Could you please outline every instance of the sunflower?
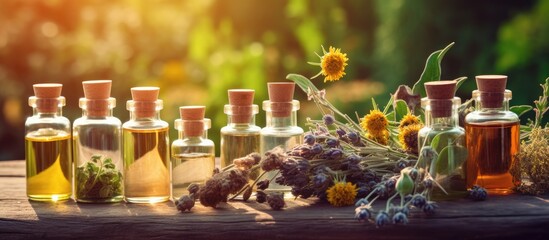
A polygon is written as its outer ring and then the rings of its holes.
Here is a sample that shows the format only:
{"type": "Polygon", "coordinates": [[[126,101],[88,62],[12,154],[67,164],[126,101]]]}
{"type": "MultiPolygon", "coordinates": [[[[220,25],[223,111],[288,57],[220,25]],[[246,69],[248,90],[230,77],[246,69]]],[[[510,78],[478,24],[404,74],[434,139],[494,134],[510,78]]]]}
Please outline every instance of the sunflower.
{"type": "Polygon", "coordinates": [[[330,204],[337,207],[353,205],[358,192],[356,185],[349,182],[341,181],[334,184],[334,185],[326,190],[327,195],[327,199],[330,204]]]}
{"type": "Polygon", "coordinates": [[[375,110],[370,110],[369,114],[365,115],[360,124],[363,129],[369,133],[373,135],[381,135],[384,130],[385,132],[388,125],[388,120],[386,116],[380,111],[377,109],[373,109],[375,110]]]}
{"type": "Polygon", "coordinates": [[[420,119],[416,116],[412,114],[409,113],[405,115],[401,120],[398,128],[399,128],[400,131],[402,131],[402,129],[410,125],[418,124],[422,124],[421,123],[420,119]]]}
{"type": "Polygon", "coordinates": [[[415,154],[418,154],[418,134],[419,130],[424,126],[421,124],[411,124],[400,129],[398,136],[399,141],[401,144],[403,149],[408,152],[415,154]]]}
{"type": "Polygon", "coordinates": [[[317,75],[311,78],[315,78],[322,74],[325,77],[324,82],[331,81],[337,81],[345,75],[345,68],[347,65],[348,58],[346,53],[341,53],[341,50],[339,48],[329,47],[329,51],[327,53],[323,47],[323,56],[319,56],[321,61],[320,63],[310,63],[314,65],[318,65],[321,67],[321,71],[317,75]]]}

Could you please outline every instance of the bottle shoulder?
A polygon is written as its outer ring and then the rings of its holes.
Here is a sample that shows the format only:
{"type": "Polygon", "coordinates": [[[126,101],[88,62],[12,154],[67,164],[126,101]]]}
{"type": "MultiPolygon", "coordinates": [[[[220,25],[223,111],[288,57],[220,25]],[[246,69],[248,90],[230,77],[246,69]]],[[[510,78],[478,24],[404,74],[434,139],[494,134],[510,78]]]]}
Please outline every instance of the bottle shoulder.
{"type": "Polygon", "coordinates": [[[70,131],[71,124],[69,119],[65,117],[61,116],[53,117],[49,117],[31,116],[26,119],[25,123],[25,127],[28,131],[32,131],[44,128],[49,128],[53,129],[60,130],[70,131]]]}
{"type": "Polygon", "coordinates": [[[122,128],[127,129],[158,129],[169,128],[169,124],[166,122],[162,120],[141,121],[130,120],[122,124],[122,128]]]}
{"type": "Polygon", "coordinates": [[[260,134],[263,135],[284,135],[291,136],[304,134],[304,130],[300,127],[296,126],[289,126],[287,127],[265,127],[261,129],[260,134]]]}
{"type": "Polygon", "coordinates": [[[237,125],[227,125],[229,126],[225,126],[219,131],[223,134],[260,134],[261,128],[255,125],[241,125],[243,126],[237,125]]]}
{"type": "Polygon", "coordinates": [[[86,125],[105,125],[116,126],[121,127],[122,125],[121,121],[117,118],[116,117],[96,118],[92,118],[83,117],[76,119],[73,123],[73,127],[81,126],[86,125]]]}
{"type": "Polygon", "coordinates": [[[172,148],[181,147],[193,146],[210,147],[215,147],[215,145],[213,141],[209,139],[199,138],[188,138],[184,139],[178,139],[172,142],[172,148]]]}
{"type": "Polygon", "coordinates": [[[465,120],[466,123],[480,123],[494,121],[517,122],[521,121],[520,120],[518,116],[518,115],[513,112],[509,111],[478,111],[478,110],[470,113],[466,115],[465,120]]]}

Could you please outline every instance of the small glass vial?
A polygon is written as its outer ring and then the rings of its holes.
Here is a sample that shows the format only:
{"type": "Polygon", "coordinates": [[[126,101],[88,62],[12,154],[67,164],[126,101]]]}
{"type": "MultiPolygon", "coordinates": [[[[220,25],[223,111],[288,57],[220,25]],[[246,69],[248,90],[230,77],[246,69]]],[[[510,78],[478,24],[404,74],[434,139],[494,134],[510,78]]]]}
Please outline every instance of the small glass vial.
{"type": "Polygon", "coordinates": [[[459,118],[458,109],[461,103],[460,98],[454,96],[456,85],[456,81],[434,81],[425,83],[427,98],[422,98],[421,105],[425,112],[425,125],[418,133],[418,142],[420,151],[419,164],[420,168],[424,168],[430,175],[442,188],[442,190],[436,183],[430,198],[439,199],[448,199],[461,198],[466,195],[466,187],[465,170],[467,154],[465,142],[465,132],[463,128],[459,127],[459,118]]]}
{"type": "Polygon", "coordinates": [[[132,203],[151,203],[167,201],[170,197],[170,171],[169,144],[168,123],[161,120],[159,112],[163,107],[163,101],[158,99],[159,87],[133,87],[131,90],[133,100],[127,101],[127,108],[130,112],[130,120],[124,123],[122,127],[123,129],[124,182],[125,200],[132,203]]]}
{"type": "Polygon", "coordinates": [[[123,201],[123,175],[121,137],[121,121],[112,115],[112,110],[115,106],[116,102],[114,98],[110,97],[112,80],[96,80],[94,81],[83,81],[84,97],[79,99],[79,105],[82,110],[82,117],[75,120],[73,126],[73,150],[74,168],[75,180],[74,178],[75,190],[74,197],[77,202],[99,203],[118,202],[123,201]]]}
{"type": "MultiPolygon", "coordinates": [[[[258,106],[253,104],[254,90],[244,89],[234,89],[228,90],[229,100],[229,104],[224,106],[224,113],[228,115],[228,124],[221,129],[221,148],[220,159],[221,169],[231,164],[234,159],[242,157],[254,152],[259,152],[260,142],[260,132],[261,128],[255,125],[255,116],[258,112],[258,106]]],[[[255,179],[257,173],[256,173],[249,177],[255,179]]]]}
{"type": "MultiPolygon", "coordinates": [[[[269,100],[263,102],[263,108],[266,112],[266,127],[260,130],[261,137],[260,146],[262,157],[268,151],[273,149],[279,147],[285,152],[297,145],[303,143],[303,129],[297,126],[297,111],[300,106],[299,101],[293,99],[295,83],[291,82],[277,82],[275,83],[268,83],[269,100]]],[[[278,171],[274,170],[265,174],[263,178],[270,180],[269,188],[265,191],[273,191],[289,193],[292,189],[288,186],[281,185],[274,182],[278,171]]]]}
{"type": "Polygon", "coordinates": [[[27,195],[30,200],[39,201],[56,201],[69,199],[72,193],[71,162],[71,148],[70,144],[71,134],[70,121],[66,118],[62,116],[62,107],[65,106],[65,98],[61,96],[62,84],[35,84],[33,87],[35,95],[29,98],[29,104],[33,109],[33,116],[26,119],[25,127],[25,146],[27,195]]]}
{"type": "Polygon", "coordinates": [[[189,194],[187,188],[191,183],[204,184],[206,180],[212,176],[215,168],[215,143],[207,138],[207,130],[211,125],[210,119],[204,118],[205,110],[205,106],[186,106],[179,108],[181,119],[175,120],[175,127],[178,132],[178,139],[173,142],[171,146],[172,164],[172,196],[175,201],[184,194],[189,194]]]}
{"type": "Polygon", "coordinates": [[[467,136],[467,146],[469,153],[469,157],[467,161],[467,185],[469,188],[477,185],[484,187],[490,194],[507,194],[511,193],[516,181],[509,172],[514,160],[515,156],[519,151],[520,123],[518,116],[509,110],[509,101],[512,96],[512,92],[505,89],[507,80],[507,76],[499,75],[482,75],[476,77],[478,90],[473,91],[472,97],[475,101],[475,110],[467,115],[465,119],[466,132],[467,136]]]}

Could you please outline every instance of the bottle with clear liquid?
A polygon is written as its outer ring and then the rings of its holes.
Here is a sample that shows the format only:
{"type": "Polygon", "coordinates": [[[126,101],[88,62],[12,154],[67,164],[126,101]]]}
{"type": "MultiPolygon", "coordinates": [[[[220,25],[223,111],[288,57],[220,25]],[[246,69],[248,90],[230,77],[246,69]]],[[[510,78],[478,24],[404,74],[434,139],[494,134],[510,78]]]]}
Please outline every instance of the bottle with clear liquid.
{"type": "Polygon", "coordinates": [[[33,87],[35,95],[29,98],[29,104],[33,109],[33,116],[26,119],[25,127],[25,148],[26,170],[27,195],[30,200],[37,201],[56,201],[69,199],[72,193],[71,162],[71,148],[70,144],[71,134],[70,121],[66,118],[62,116],[62,108],[65,104],[65,98],[61,96],[62,84],[35,84],[33,87]]]}
{"type": "Polygon", "coordinates": [[[215,146],[213,142],[207,138],[207,130],[211,125],[210,119],[204,118],[205,106],[186,106],[180,108],[180,119],[175,120],[175,127],[178,132],[178,139],[173,142],[171,146],[172,164],[172,196],[174,200],[188,193],[187,187],[193,183],[200,184],[204,184],[206,180],[212,176],[215,168],[215,146]]]}
{"type": "Polygon", "coordinates": [[[130,120],[122,124],[123,134],[124,181],[125,201],[132,203],[151,203],[167,201],[170,197],[170,168],[168,123],[160,119],[160,111],[163,107],[163,101],[158,99],[159,88],[155,87],[135,87],[131,89],[133,100],[127,101],[127,108],[130,113],[130,120]]]}
{"type": "Polygon", "coordinates": [[[116,104],[115,98],[110,97],[112,80],[97,80],[93,81],[83,81],[84,97],[79,99],[79,104],[83,112],[82,117],[75,120],[73,126],[73,150],[74,168],[75,180],[74,178],[75,190],[74,197],[77,202],[99,203],[118,202],[123,201],[123,190],[121,132],[121,121],[112,115],[112,110],[116,104]]]}
{"type": "MultiPolygon", "coordinates": [[[[258,106],[253,104],[254,90],[244,89],[233,89],[228,91],[229,99],[229,104],[225,105],[224,111],[228,116],[228,124],[221,129],[220,163],[222,168],[232,164],[233,160],[247,155],[254,152],[259,152],[260,144],[260,130],[262,129],[255,125],[255,116],[258,112],[258,106]]],[[[255,179],[257,176],[258,171],[256,171],[251,174],[250,178],[255,179]]]]}
{"type": "MultiPolygon", "coordinates": [[[[285,151],[289,150],[293,147],[303,142],[303,129],[297,126],[297,112],[300,106],[299,101],[293,100],[293,96],[295,87],[295,83],[291,82],[279,82],[275,83],[268,83],[269,100],[263,102],[263,108],[266,112],[266,126],[261,130],[260,148],[262,156],[266,152],[278,147],[285,151]]],[[[274,181],[277,175],[278,170],[274,170],[265,174],[263,178],[270,180],[269,188],[265,191],[273,191],[290,193],[292,188],[278,184],[274,181]]]]}
{"type": "Polygon", "coordinates": [[[433,191],[430,198],[439,199],[452,199],[465,197],[467,193],[465,176],[466,172],[466,165],[467,151],[465,143],[465,132],[463,128],[459,127],[459,116],[458,109],[461,103],[460,98],[454,97],[456,81],[434,81],[425,83],[427,97],[421,100],[421,104],[425,112],[425,125],[418,133],[418,149],[420,149],[419,167],[425,169],[438,184],[442,189],[435,184],[433,191]],[[428,153],[435,150],[436,154],[428,153]]]}
{"type": "Polygon", "coordinates": [[[507,194],[511,193],[516,181],[509,172],[514,160],[515,156],[519,151],[520,141],[520,122],[518,116],[509,110],[509,101],[512,96],[512,92],[505,89],[507,80],[507,76],[499,75],[482,75],[476,77],[478,90],[473,91],[472,97],[475,101],[475,110],[467,115],[465,119],[466,132],[467,136],[467,147],[469,151],[469,157],[467,161],[467,186],[470,188],[476,185],[483,187],[491,194],[507,194]]]}

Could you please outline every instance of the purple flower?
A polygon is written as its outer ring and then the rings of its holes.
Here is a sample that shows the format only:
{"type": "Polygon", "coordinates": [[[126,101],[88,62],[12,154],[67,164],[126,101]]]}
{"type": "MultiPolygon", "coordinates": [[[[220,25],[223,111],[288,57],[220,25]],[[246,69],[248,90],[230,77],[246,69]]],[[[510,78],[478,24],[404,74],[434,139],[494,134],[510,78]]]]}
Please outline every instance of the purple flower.
{"type": "Polygon", "coordinates": [[[314,145],[316,140],[315,136],[311,134],[308,134],[304,136],[304,143],[305,143],[312,146],[313,145],[314,145]]]}
{"type": "Polygon", "coordinates": [[[331,114],[327,114],[323,116],[323,120],[325,125],[328,126],[333,125],[335,121],[334,116],[330,115],[331,114]]]}
{"type": "Polygon", "coordinates": [[[385,225],[386,224],[390,223],[390,219],[388,213],[384,211],[381,211],[377,214],[376,219],[376,225],[377,227],[381,227],[385,225]]]}

